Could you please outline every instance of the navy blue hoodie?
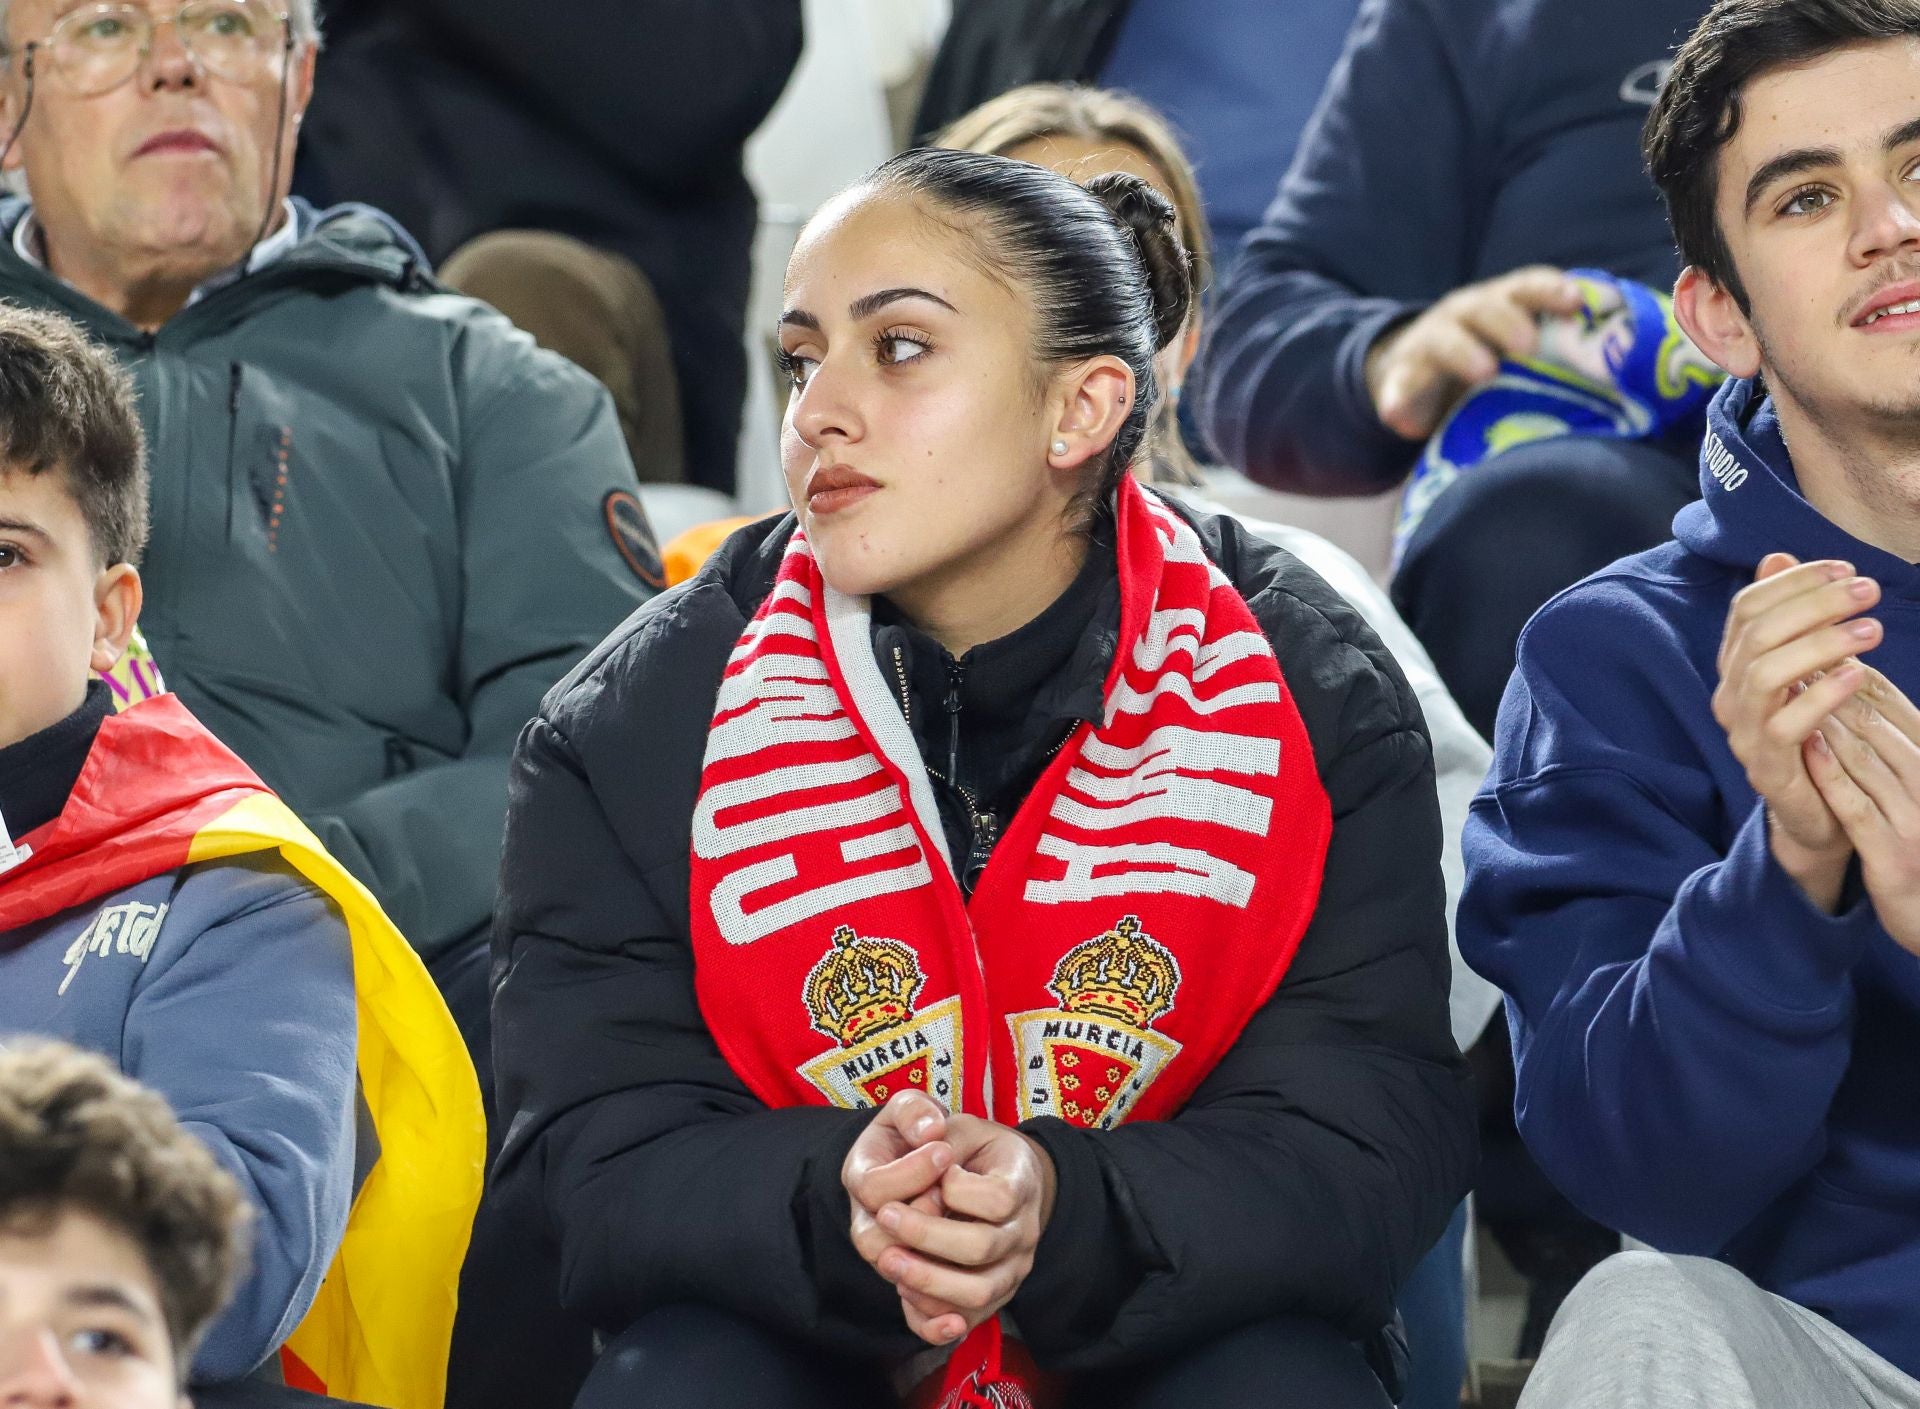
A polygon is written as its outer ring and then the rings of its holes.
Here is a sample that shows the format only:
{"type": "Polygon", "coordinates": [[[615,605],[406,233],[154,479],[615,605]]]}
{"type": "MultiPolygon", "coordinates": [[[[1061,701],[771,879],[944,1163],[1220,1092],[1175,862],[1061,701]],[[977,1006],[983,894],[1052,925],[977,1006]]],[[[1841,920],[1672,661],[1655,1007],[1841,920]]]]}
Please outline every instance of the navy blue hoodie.
{"type": "Polygon", "coordinates": [[[1709,709],[1728,604],[1769,551],[1848,561],[1881,584],[1884,642],[1869,659],[1909,696],[1920,697],[1920,569],[1843,533],[1801,497],[1771,406],[1750,382],[1732,382],[1713,401],[1702,459],[1702,499],[1676,516],[1677,541],[1619,562],[1550,600],[1521,636],[1517,669],[1500,711],[1494,767],[1465,827],[1468,880],[1457,923],[1466,959],[1507,992],[1519,1071],[1517,1114],[1526,1142],[1554,1182],[1585,1212],[1664,1251],[1723,1257],[1770,1290],[1821,1313],[1911,1374],[1920,1370],[1920,1105],[1913,1095],[1920,1052],[1920,960],[1892,943],[1863,897],[1831,917],[1815,909],[1771,857],[1763,808],[1709,709]]]}

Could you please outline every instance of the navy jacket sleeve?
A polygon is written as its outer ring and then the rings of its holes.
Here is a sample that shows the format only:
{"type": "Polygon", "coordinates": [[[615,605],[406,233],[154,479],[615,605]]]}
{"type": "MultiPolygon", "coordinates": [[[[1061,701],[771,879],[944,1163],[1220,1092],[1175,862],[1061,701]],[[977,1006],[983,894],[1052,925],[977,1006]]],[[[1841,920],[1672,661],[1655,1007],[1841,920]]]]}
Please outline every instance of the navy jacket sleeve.
{"type": "Polygon", "coordinates": [[[122,1062],[126,1073],[162,1094],[186,1128],[208,1145],[237,1181],[255,1212],[249,1275],[198,1351],[192,1371],[197,1382],[240,1378],[266,1359],[296,1327],[312,1303],[342,1238],[353,1193],[357,1027],[352,959],[345,921],[327,898],[272,859],[244,858],[201,868],[182,885],[166,929],[127,1011],[122,1062]]]}
{"type": "Polygon", "coordinates": [[[1624,605],[1604,579],[1551,602],[1522,636],[1518,669],[1503,706],[1495,767],[1464,834],[1469,873],[1457,929],[1467,959],[1508,993],[1518,1069],[1517,1118],[1529,1147],[1554,1183],[1590,1216],[1668,1251],[1713,1255],[1822,1158],[1827,1113],[1849,1060],[1855,1007],[1852,974],[1878,926],[1866,902],[1834,918],[1817,911],[1773,860],[1761,803],[1730,816],[1700,755],[1714,726],[1701,698],[1684,718],[1674,696],[1700,685],[1692,670],[1622,625],[1624,605]]]}
{"type": "Polygon", "coordinates": [[[1200,423],[1225,462],[1278,489],[1315,494],[1367,494],[1391,487],[1409,472],[1419,447],[1388,430],[1376,416],[1363,378],[1366,352],[1383,332],[1472,278],[1474,213],[1486,200],[1478,169],[1485,159],[1466,73],[1427,0],[1365,0],[1277,198],[1221,281],[1195,379],[1200,423]]]}

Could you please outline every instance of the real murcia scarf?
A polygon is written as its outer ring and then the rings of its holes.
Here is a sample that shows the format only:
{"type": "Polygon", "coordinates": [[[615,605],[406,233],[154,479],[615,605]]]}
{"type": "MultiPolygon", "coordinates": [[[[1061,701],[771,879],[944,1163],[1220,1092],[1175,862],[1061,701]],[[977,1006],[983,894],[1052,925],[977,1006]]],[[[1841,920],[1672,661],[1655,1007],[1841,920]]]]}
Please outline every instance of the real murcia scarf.
{"type": "MultiPolygon", "coordinates": [[[[692,919],[698,994],[707,1023],[735,1072],[768,1105],[879,1106],[900,1089],[922,1089],[949,1108],[1012,1124],[1046,1115],[1092,1131],[1175,1113],[1279,984],[1315,908],[1332,819],[1306,732],[1261,626],[1187,524],[1128,477],[1117,498],[1120,643],[1107,677],[1103,722],[1075,732],[1013,818],[969,904],[954,881],[928,774],[872,651],[867,602],[827,587],[802,532],[795,530],[773,589],[732,653],[719,688],[692,830],[692,919]]],[[[999,1326],[988,1322],[949,1360],[944,1404],[1020,1405],[1027,1394],[1001,1366],[999,1326]]]]}

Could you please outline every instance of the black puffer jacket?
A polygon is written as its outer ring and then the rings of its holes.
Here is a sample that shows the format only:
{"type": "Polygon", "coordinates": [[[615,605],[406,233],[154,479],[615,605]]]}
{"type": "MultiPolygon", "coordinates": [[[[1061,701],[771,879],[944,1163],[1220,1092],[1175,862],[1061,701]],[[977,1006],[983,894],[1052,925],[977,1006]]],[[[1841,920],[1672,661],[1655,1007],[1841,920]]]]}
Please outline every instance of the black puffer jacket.
{"type": "MultiPolygon", "coordinates": [[[[893,1291],[852,1249],[839,1165],[870,1113],[813,1107],[770,1110],[750,1095],[722,1058],[696,1007],[689,923],[689,835],[708,724],[726,657],[772,583],[793,520],[742,529],[694,581],[646,605],[550,695],[517,749],[496,935],[494,1020],[501,1112],[511,1124],[497,1175],[508,1195],[544,1206],[561,1249],[563,1300],[611,1333],[659,1304],[692,1300],[716,1304],[842,1353],[886,1357],[914,1349],[893,1291]]],[[[1196,523],[1209,553],[1241,590],[1271,639],[1308,731],[1336,821],[1318,911],[1282,984],[1177,1118],[1096,1133],[1041,1119],[1025,1126],[1055,1161],[1060,1193],[1033,1270],[1010,1309],[1041,1364],[1072,1371],[1157,1359],[1239,1324],[1284,1311],[1321,1315],[1357,1339],[1384,1326],[1398,1282],[1436,1237],[1468,1186],[1475,1146],[1463,1066],[1448,1034],[1447,954],[1432,764],[1419,710],[1396,666],[1361,618],[1302,564],[1223,518],[1196,523]]],[[[1104,676],[1105,651],[1067,650],[1065,671],[1104,676]]],[[[1101,593],[1082,580],[1091,604],[1083,635],[1100,636],[1101,593]]],[[[1067,679],[1059,708],[1071,716],[1077,695],[1067,679]]]]}

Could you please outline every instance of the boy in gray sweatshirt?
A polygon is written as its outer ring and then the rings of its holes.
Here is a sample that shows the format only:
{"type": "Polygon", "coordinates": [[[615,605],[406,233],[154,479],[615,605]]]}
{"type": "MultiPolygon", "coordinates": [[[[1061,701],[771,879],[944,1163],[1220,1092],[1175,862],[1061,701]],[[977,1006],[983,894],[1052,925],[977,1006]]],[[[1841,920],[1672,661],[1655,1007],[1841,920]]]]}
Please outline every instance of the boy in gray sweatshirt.
{"type": "Polygon", "coordinates": [[[108,688],[93,677],[120,659],[139,615],[142,585],[134,565],[146,534],[143,441],[125,376],[62,318],[0,309],[0,1042],[29,1033],[95,1050],[158,1094],[237,1181],[254,1214],[252,1270],[200,1345],[191,1370],[196,1384],[239,1380],[266,1363],[308,1311],[340,1243],[355,1188],[357,1034],[353,960],[347,925],[336,903],[271,849],[207,860],[206,828],[263,787],[168,695],[114,715],[108,688]]]}

